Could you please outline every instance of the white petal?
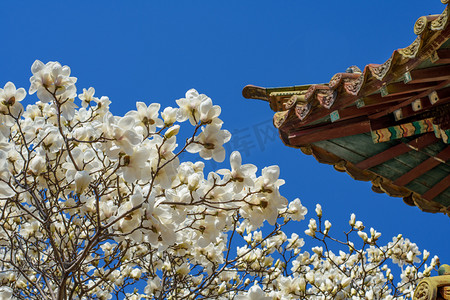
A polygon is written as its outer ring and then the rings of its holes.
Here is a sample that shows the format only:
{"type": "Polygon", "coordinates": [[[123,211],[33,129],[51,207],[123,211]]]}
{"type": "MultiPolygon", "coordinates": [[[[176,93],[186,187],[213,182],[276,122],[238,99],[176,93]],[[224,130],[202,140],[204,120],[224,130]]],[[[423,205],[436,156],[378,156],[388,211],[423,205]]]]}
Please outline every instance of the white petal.
{"type": "Polygon", "coordinates": [[[230,156],[230,164],[232,169],[235,170],[240,168],[241,167],[241,163],[242,161],[240,153],[238,151],[234,151],[230,156]]]}
{"type": "Polygon", "coordinates": [[[38,72],[42,69],[44,68],[44,64],[39,60],[35,60],[31,67],[31,70],[33,74],[37,73],[38,72]]]}
{"type": "Polygon", "coordinates": [[[25,98],[26,94],[26,92],[24,88],[18,88],[20,89],[16,90],[15,95],[15,101],[21,101],[25,98]]]}
{"type": "Polygon", "coordinates": [[[129,129],[133,128],[135,124],[135,120],[134,118],[129,116],[124,116],[126,117],[122,117],[118,123],[118,126],[123,130],[129,129]]]}
{"type": "Polygon", "coordinates": [[[15,95],[16,89],[15,85],[11,82],[7,82],[4,87],[4,92],[7,98],[9,98],[15,95]]]}

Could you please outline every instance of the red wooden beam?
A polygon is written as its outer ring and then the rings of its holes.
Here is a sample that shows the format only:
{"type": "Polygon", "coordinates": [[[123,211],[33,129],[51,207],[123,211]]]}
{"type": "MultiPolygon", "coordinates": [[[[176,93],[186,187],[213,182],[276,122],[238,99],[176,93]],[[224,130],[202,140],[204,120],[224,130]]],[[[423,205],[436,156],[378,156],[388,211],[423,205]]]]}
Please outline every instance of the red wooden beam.
{"type": "Polygon", "coordinates": [[[447,147],[439,153],[434,157],[431,157],[426,160],[409,171],[394,181],[393,183],[397,185],[403,186],[407,184],[413,180],[419,177],[440,164],[440,163],[445,162],[450,159],[450,147],[447,147]]]}
{"type": "Polygon", "coordinates": [[[448,175],[438,183],[435,185],[425,193],[421,196],[424,198],[431,201],[432,200],[447,189],[449,186],[450,188],[450,175],[448,175]]]}
{"type": "Polygon", "coordinates": [[[442,65],[444,66],[440,66],[423,69],[417,69],[410,72],[412,80],[407,83],[408,85],[411,84],[419,83],[432,82],[446,80],[450,79],[450,65],[442,65]]]}
{"type": "Polygon", "coordinates": [[[420,99],[421,103],[421,109],[420,109],[416,111],[413,110],[411,105],[408,105],[402,108],[402,118],[406,118],[423,112],[434,106],[437,106],[441,104],[444,104],[450,101],[450,87],[436,91],[436,92],[438,100],[437,102],[433,104],[430,102],[430,98],[427,96],[420,99]]]}
{"type": "Polygon", "coordinates": [[[437,54],[439,58],[435,63],[436,64],[450,64],[450,49],[439,49],[441,50],[437,50],[437,54]]]}
{"type": "Polygon", "coordinates": [[[378,94],[374,94],[361,98],[364,102],[364,107],[368,107],[374,105],[379,105],[383,103],[393,103],[403,101],[417,95],[417,93],[405,94],[393,96],[389,95],[384,97],[382,97],[380,93],[376,93],[378,94]]]}
{"type": "Polygon", "coordinates": [[[304,145],[312,143],[319,141],[332,139],[347,136],[370,132],[370,123],[368,119],[364,117],[363,118],[353,119],[332,123],[325,125],[321,125],[308,128],[301,129],[296,131],[289,134],[289,143],[292,145],[304,145]]]}
{"type": "MultiPolygon", "coordinates": [[[[354,105],[338,109],[340,118],[340,120],[344,120],[350,118],[355,118],[364,115],[372,114],[380,111],[390,107],[386,104],[393,105],[397,105],[400,101],[409,99],[411,97],[416,95],[416,93],[412,93],[407,95],[391,96],[382,97],[381,94],[377,93],[363,98],[365,106],[358,108],[354,105]]],[[[283,124],[283,129],[286,130],[296,129],[304,126],[311,121],[308,116],[305,121],[301,121],[300,119],[296,118],[291,121],[287,124],[283,124]]],[[[312,108],[311,114],[315,116],[314,118],[320,118],[324,117],[328,115],[332,112],[334,107],[331,110],[325,109],[321,106],[316,106],[318,107],[312,108]]]]}
{"type": "Polygon", "coordinates": [[[411,105],[403,107],[402,110],[402,119],[406,118],[423,113],[433,108],[447,103],[450,102],[450,97],[444,98],[439,98],[439,101],[435,104],[433,106],[427,97],[421,99],[421,108],[418,110],[414,111],[411,105]]]}
{"type": "Polygon", "coordinates": [[[375,113],[383,110],[390,106],[392,104],[386,103],[381,103],[381,104],[369,106],[366,106],[359,108],[355,106],[351,106],[340,110],[338,110],[339,116],[339,120],[345,120],[351,118],[356,118],[362,116],[366,116],[369,114],[375,113]]]}
{"type": "Polygon", "coordinates": [[[361,169],[368,169],[375,166],[383,163],[398,156],[408,152],[414,149],[417,150],[424,148],[433,143],[437,140],[433,133],[429,133],[424,135],[423,135],[416,139],[411,141],[407,144],[403,143],[398,144],[386,150],[364,160],[355,165],[361,169]]]}
{"type": "MultiPolygon", "coordinates": [[[[434,82],[430,82],[411,84],[410,83],[406,84],[402,82],[400,82],[396,83],[390,84],[385,87],[385,90],[389,96],[401,95],[406,94],[428,90],[436,85],[434,82]]],[[[448,76],[444,79],[450,79],[448,76]]]]}
{"type": "Polygon", "coordinates": [[[427,96],[434,91],[441,89],[450,84],[450,80],[446,80],[436,85],[431,88],[420,93],[397,105],[392,106],[384,111],[374,114],[369,116],[369,118],[374,119],[376,119],[386,115],[393,112],[398,109],[410,104],[416,100],[427,96]]]}

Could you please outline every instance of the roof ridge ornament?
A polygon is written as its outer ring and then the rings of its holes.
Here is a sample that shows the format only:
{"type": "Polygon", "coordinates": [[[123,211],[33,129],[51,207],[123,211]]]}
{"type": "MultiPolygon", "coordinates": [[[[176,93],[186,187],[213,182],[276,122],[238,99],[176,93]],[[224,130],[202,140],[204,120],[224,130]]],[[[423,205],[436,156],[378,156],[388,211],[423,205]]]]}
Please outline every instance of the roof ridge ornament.
{"type": "Polygon", "coordinates": [[[398,50],[398,53],[402,55],[402,57],[407,58],[415,58],[421,47],[422,41],[420,34],[414,41],[413,43],[406,47],[398,50]]]}
{"type": "Polygon", "coordinates": [[[273,123],[276,128],[280,128],[284,123],[288,117],[289,113],[289,111],[282,111],[280,112],[276,112],[274,115],[273,119],[273,123]]]}
{"type": "Polygon", "coordinates": [[[447,6],[438,18],[432,21],[430,26],[431,30],[436,31],[442,30],[446,27],[448,20],[448,14],[449,6],[447,6]]]}
{"type": "Polygon", "coordinates": [[[284,103],[284,107],[287,111],[288,110],[294,106],[294,105],[298,103],[302,103],[302,104],[306,103],[305,98],[305,92],[301,91],[304,93],[293,95],[292,95],[288,101],[284,103]]]}
{"type": "Polygon", "coordinates": [[[373,64],[368,65],[369,67],[369,69],[374,77],[380,81],[382,81],[390,69],[392,63],[393,57],[392,55],[386,62],[380,65],[371,65],[373,64]]]}
{"type": "Polygon", "coordinates": [[[296,105],[295,110],[295,112],[297,116],[300,120],[304,120],[309,113],[311,109],[311,103],[307,103],[303,105],[296,105]]]}
{"type": "Polygon", "coordinates": [[[431,22],[432,22],[440,17],[440,14],[433,14],[435,15],[422,16],[419,18],[417,20],[414,25],[414,32],[416,35],[420,35],[430,26],[431,22]]]}
{"type": "Polygon", "coordinates": [[[364,81],[364,77],[362,73],[360,76],[352,81],[347,85],[344,86],[347,93],[353,95],[357,96],[362,86],[364,81]]]}

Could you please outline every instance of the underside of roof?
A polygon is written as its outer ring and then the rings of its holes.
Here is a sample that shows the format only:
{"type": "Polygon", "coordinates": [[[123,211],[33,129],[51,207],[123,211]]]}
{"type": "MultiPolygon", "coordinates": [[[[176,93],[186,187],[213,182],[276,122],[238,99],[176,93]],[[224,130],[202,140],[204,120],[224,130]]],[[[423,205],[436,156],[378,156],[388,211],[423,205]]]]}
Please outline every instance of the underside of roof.
{"type": "Polygon", "coordinates": [[[356,180],[371,181],[375,192],[386,193],[391,196],[400,197],[409,205],[415,205],[426,212],[442,212],[450,215],[450,51],[449,0],[441,0],[446,6],[442,14],[423,16],[416,21],[414,31],[417,36],[416,40],[406,48],[395,50],[390,58],[383,64],[368,64],[363,71],[354,66],[333,76],[329,83],[277,88],[265,88],[248,85],[243,90],[244,98],[267,100],[274,111],[274,125],[279,129],[280,137],[286,145],[298,148],[305,154],[313,155],[319,162],[333,165],[336,170],[346,172],[356,180]]]}

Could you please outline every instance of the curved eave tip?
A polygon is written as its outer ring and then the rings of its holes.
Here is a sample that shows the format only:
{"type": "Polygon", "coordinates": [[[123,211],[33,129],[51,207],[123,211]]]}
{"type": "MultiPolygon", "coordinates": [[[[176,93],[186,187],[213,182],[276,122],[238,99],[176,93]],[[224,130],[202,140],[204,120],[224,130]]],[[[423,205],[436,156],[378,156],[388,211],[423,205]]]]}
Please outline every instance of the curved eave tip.
{"type": "Polygon", "coordinates": [[[248,85],[243,88],[242,93],[243,97],[247,99],[258,99],[266,101],[269,101],[269,98],[266,92],[266,89],[264,88],[252,85],[248,85]]]}

